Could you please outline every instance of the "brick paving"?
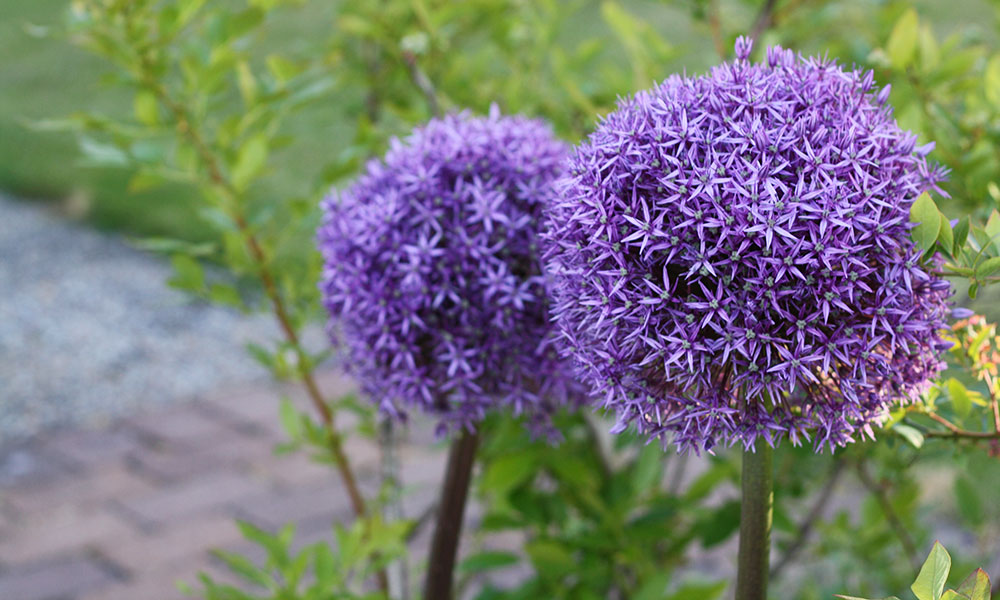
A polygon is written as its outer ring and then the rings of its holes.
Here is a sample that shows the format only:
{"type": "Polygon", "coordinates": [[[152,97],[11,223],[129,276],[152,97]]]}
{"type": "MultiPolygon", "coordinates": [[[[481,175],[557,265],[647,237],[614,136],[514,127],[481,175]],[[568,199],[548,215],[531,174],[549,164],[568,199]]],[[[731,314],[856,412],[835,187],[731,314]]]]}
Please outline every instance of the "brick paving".
{"type": "MultiPolygon", "coordinates": [[[[303,452],[277,456],[272,448],[285,437],[277,424],[278,399],[283,394],[306,406],[295,389],[263,383],[224,391],[185,403],[126,418],[99,429],[71,429],[49,433],[17,446],[0,449],[0,600],[173,600],[185,597],[176,589],[176,581],[196,583],[199,570],[226,579],[223,570],[210,551],[219,548],[253,554],[252,547],[242,539],[233,521],[239,517],[270,530],[293,521],[303,541],[329,539],[332,522],[350,517],[349,503],[332,469],[311,463],[303,452]]],[[[428,507],[443,466],[444,448],[430,442],[429,427],[417,423],[400,443],[402,480],[409,492],[404,501],[408,516],[419,514],[428,507]]],[[[362,486],[370,492],[377,487],[378,451],[368,439],[352,438],[347,443],[362,486]]],[[[320,384],[330,395],[346,391],[345,383],[335,374],[323,373],[320,384]]]]}

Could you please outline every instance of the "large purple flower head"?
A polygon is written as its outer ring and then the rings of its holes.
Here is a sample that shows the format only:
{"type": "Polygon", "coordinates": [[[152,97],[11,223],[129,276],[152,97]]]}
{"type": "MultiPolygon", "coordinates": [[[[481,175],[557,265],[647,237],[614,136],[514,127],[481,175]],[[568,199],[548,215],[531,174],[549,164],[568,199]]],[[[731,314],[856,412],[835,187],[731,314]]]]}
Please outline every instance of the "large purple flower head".
{"type": "Polygon", "coordinates": [[[891,402],[910,400],[942,366],[938,358],[949,285],[919,266],[921,254],[910,240],[909,209],[915,198],[942,180],[945,171],[927,166],[929,147],[915,148],[915,135],[899,129],[886,102],[889,88],[875,91],[871,72],[845,71],[832,61],[798,56],[777,46],[768,50],[765,64],[749,63],[750,42],[739,40],[736,59],[698,77],[673,76],[654,88],[621,101],[574,154],[559,185],[561,200],[552,206],[546,253],[557,299],[553,312],[581,376],[619,417],[617,430],[633,424],[651,436],[674,440],[680,449],[710,449],[715,445],[812,439],[817,447],[843,445],[871,433],[891,402]]]}
{"type": "Polygon", "coordinates": [[[394,140],[384,160],[373,160],[354,185],[325,199],[318,243],[326,263],[321,286],[325,305],[333,317],[330,331],[345,347],[344,361],[366,392],[385,412],[403,417],[407,407],[416,407],[440,416],[441,428],[475,425],[491,408],[502,405],[527,414],[540,426],[553,408],[565,400],[572,385],[556,349],[538,240],[544,205],[552,199],[552,185],[568,150],[542,122],[519,117],[503,117],[494,106],[487,118],[475,118],[465,113],[432,120],[403,140],[394,140]]]}

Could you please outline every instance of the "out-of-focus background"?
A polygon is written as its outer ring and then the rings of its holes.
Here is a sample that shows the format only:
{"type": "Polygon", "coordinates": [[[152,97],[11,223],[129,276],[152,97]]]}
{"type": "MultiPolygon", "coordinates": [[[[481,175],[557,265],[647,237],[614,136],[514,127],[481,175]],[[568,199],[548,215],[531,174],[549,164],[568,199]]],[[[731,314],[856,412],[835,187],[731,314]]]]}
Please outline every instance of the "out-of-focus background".
{"type": "MultiPolygon", "coordinates": [[[[136,98],[108,62],[74,44],[73,11],[68,0],[0,1],[0,598],[31,600],[82,598],[173,598],[172,582],[213,566],[205,547],[241,547],[234,515],[275,526],[293,519],[317,537],[345,507],[339,487],[324,471],[301,458],[273,458],[269,448],[284,438],[276,419],[281,394],[303,401],[288,384],[275,384],[260,362],[280,372],[281,350],[261,351],[281,335],[271,316],[252,312],[253,302],[212,303],[183,293],[184,264],[173,251],[197,258],[208,277],[226,281],[227,256],[217,214],[207,210],[198,187],[174,180],[146,186],[133,162],[158,163],[161,145],[127,142],[112,130],[105,138],[61,131],[58,120],[83,114],[126,115],[136,111],[136,98]]],[[[321,191],[355,173],[363,159],[431,113],[419,84],[426,75],[446,108],[484,112],[490,104],[551,119],[560,135],[575,142],[615,100],[676,72],[699,73],[730,54],[735,35],[756,31],[760,40],[875,68],[879,83],[891,82],[900,123],[939,143],[934,156],[952,168],[951,199],[938,199],[947,215],[988,214],[999,200],[1000,64],[997,5],[985,0],[924,1],[718,0],[631,0],[624,2],[479,0],[472,2],[302,2],[273,12],[242,47],[252,65],[285,53],[328,73],[331,81],[306,107],[287,115],[271,147],[264,178],[249,192],[252,213],[265,223],[270,211],[300,211],[297,229],[274,243],[275,253],[309,247],[321,191]],[[889,43],[907,10],[916,13],[918,24],[889,43]],[[901,42],[913,46],[905,60],[895,55],[901,42]]],[[[438,475],[439,454],[424,431],[405,442],[408,482],[430,490],[438,475]]],[[[303,344],[319,354],[328,344],[313,300],[304,292],[303,344]]],[[[375,486],[375,452],[368,441],[357,440],[366,485],[375,486]]],[[[958,300],[994,317],[1000,316],[995,293],[987,291],[973,304],[960,289],[958,300]]],[[[955,531],[964,507],[944,506],[939,531],[955,531]]],[[[351,386],[321,367],[328,388],[346,390],[351,386]]],[[[236,95],[224,115],[243,111],[236,95]]],[[[292,285],[314,290],[315,282],[304,278],[292,285]]],[[[982,543],[955,533],[959,545],[982,543]]],[[[222,0],[239,15],[244,3],[222,0]]],[[[429,497],[417,497],[413,510],[427,506],[429,497]]]]}

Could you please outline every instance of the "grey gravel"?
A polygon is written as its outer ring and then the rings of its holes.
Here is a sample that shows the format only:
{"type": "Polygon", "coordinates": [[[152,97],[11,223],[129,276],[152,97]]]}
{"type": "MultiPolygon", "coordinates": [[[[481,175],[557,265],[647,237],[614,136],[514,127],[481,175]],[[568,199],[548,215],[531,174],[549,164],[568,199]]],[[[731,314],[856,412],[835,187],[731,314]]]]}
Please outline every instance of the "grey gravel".
{"type": "Polygon", "coordinates": [[[266,316],[249,317],[234,311],[195,301],[166,285],[171,269],[165,260],[130,247],[122,238],[98,233],[48,214],[42,206],[0,197],[0,444],[59,425],[97,424],[126,413],[194,396],[233,383],[265,376],[263,368],[249,357],[243,347],[250,340],[262,342],[276,335],[276,329],[266,316]]]}

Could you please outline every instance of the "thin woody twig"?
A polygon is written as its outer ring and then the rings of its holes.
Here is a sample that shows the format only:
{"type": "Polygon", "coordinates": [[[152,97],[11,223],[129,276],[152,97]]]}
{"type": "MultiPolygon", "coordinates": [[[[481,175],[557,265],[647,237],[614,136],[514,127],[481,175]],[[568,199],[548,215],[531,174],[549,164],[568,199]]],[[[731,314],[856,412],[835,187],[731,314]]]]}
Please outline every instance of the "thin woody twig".
{"type": "Polygon", "coordinates": [[[845,461],[839,457],[835,461],[831,472],[819,494],[816,501],[798,528],[799,532],[795,539],[777,563],[771,570],[770,577],[777,578],[780,574],[793,560],[805,545],[817,521],[821,518],[832,495],[834,489],[844,471],[845,461]]]}
{"type": "Polygon", "coordinates": [[[750,30],[749,36],[751,40],[757,41],[762,34],[773,24],[774,11],[776,0],[765,0],[758,13],[750,30]]]}
{"type": "Polygon", "coordinates": [[[990,439],[1000,439],[1000,429],[993,431],[984,432],[967,430],[959,427],[946,419],[935,413],[928,413],[927,416],[945,427],[948,431],[927,431],[923,432],[924,437],[959,439],[989,440],[990,439]]]}
{"type": "Polygon", "coordinates": [[[432,116],[437,117],[441,114],[440,103],[436,90],[433,84],[424,71],[420,67],[413,52],[403,52],[402,57],[403,61],[407,67],[408,72],[412,82],[422,94],[428,106],[428,109],[432,116]]]}
{"type": "Polygon", "coordinates": [[[919,563],[919,558],[915,543],[895,510],[883,486],[873,480],[863,461],[857,461],[856,466],[856,471],[861,482],[868,491],[873,495],[883,511],[890,526],[900,541],[905,553],[911,563],[915,568],[919,563]]]}
{"type": "Polygon", "coordinates": [[[721,60],[726,60],[727,56],[727,52],[722,33],[718,4],[718,0],[711,0],[708,10],[708,24],[710,29],[714,47],[718,55],[721,60]]]}
{"type": "MultiPolygon", "coordinates": [[[[319,389],[310,366],[310,360],[303,347],[283,299],[279,292],[264,251],[241,211],[235,206],[230,206],[230,214],[240,233],[255,267],[280,329],[296,356],[297,369],[312,403],[329,435],[329,447],[345,485],[355,514],[360,517],[366,515],[366,506],[347,458],[343,451],[341,438],[336,426],[333,414],[319,389]]],[[[236,190],[222,172],[217,159],[192,125],[185,109],[171,98],[164,88],[153,81],[148,81],[147,85],[175,117],[178,130],[193,146],[204,164],[213,183],[233,200],[237,195],[236,190]]]]}
{"type": "MultiPolygon", "coordinates": [[[[342,438],[336,424],[334,415],[317,384],[309,355],[304,348],[285,301],[280,292],[268,258],[260,242],[248,222],[239,202],[240,193],[222,170],[219,159],[204,140],[184,105],[177,101],[156,78],[149,56],[143,51],[137,54],[139,80],[149,90],[173,117],[178,134],[192,145],[207,173],[210,181],[226,201],[228,214],[235,224],[253,264],[280,330],[295,356],[296,369],[312,405],[319,415],[327,436],[327,445],[348,496],[355,515],[361,519],[367,516],[367,507],[348,457],[344,452],[342,438]]],[[[384,570],[380,570],[375,576],[380,589],[386,590],[388,585],[384,570]]]]}

